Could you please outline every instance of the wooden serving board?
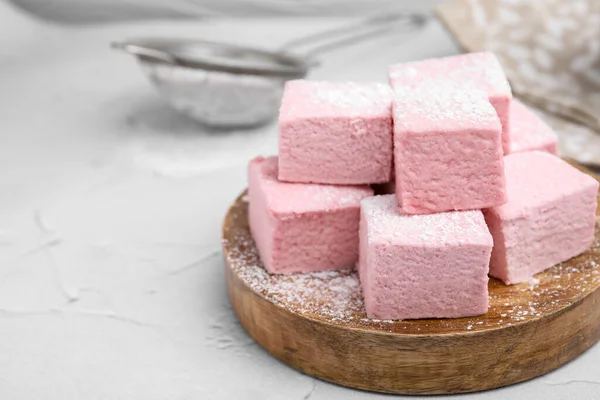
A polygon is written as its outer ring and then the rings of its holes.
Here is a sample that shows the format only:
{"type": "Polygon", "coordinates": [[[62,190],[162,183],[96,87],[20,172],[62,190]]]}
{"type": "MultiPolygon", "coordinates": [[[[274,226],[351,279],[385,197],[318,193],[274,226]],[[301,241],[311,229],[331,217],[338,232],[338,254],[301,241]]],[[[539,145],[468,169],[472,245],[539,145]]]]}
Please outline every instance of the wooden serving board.
{"type": "Polygon", "coordinates": [[[455,319],[432,319],[397,321],[370,320],[365,315],[357,273],[350,270],[281,276],[270,275],[264,270],[248,228],[247,203],[244,193],[236,200],[225,218],[223,229],[223,246],[226,262],[228,291],[233,308],[246,331],[263,347],[280,360],[310,375],[345,386],[381,392],[412,394],[433,394],[471,392],[504,386],[534,378],[557,368],[581,354],[600,339],[600,229],[596,228],[596,241],[586,253],[539,274],[529,283],[507,286],[494,279],[489,282],[490,310],[483,316],[455,319]]]}

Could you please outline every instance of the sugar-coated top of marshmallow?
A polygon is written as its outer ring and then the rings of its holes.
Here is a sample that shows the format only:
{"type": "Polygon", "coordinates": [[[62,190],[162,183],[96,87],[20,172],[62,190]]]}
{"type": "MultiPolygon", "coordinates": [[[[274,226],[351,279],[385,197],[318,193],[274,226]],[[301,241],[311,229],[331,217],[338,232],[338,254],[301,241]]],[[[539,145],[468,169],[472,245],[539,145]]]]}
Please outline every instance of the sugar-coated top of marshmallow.
{"type": "Polygon", "coordinates": [[[549,146],[557,143],[557,136],[549,126],[537,115],[520,101],[512,99],[510,111],[511,152],[519,152],[531,150],[549,146]]]}
{"type": "Polygon", "coordinates": [[[471,131],[493,130],[501,131],[500,121],[495,110],[482,90],[467,82],[460,84],[456,82],[442,79],[432,79],[410,86],[402,86],[395,89],[393,106],[394,128],[396,132],[406,130],[414,133],[447,132],[467,129],[471,131]]]}
{"type": "Polygon", "coordinates": [[[391,116],[392,89],[389,85],[377,83],[333,82],[326,82],[302,80],[293,80],[286,82],[280,109],[280,121],[298,118],[352,116],[368,117],[373,116],[391,116]]]}
{"type": "Polygon", "coordinates": [[[278,160],[275,156],[266,158],[258,157],[250,162],[250,169],[256,168],[260,179],[260,183],[270,210],[277,213],[286,214],[327,211],[359,206],[361,199],[373,195],[373,190],[368,185],[356,186],[326,185],[282,182],[277,179],[278,160]]]}
{"type": "Polygon", "coordinates": [[[410,86],[425,80],[433,79],[442,77],[459,84],[466,82],[471,82],[486,91],[489,97],[497,96],[512,96],[510,85],[498,60],[492,52],[475,52],[460,55],[405,63],[394,65],[389,68],[390,83],[395,89],[399,86],[410,86]]]}
{"type": "Polygon", "coordinates": [[[455,211],[432,214],[418,215],[410,215],[403,212],[398,206],[397,200],[395,195],[372,196],[361,201],[361,210],[368,222],[368,238],[376,243],[382,243],[401,244],[419,246],[441,246],[465,244],[473,244],[487,246],[492,246],[492,239],[481,211],[477,210],[467,211],[455,211]]]}
{"type": "Polygon", "coordinates": [[[545,204],[549,204],[559,197],[568,196],[581,190],[598,188],[598,182],[590,176],[580,171],[555,155],[540,151],[527,152],[510,154],[504,157],[506,184],[508,202],[501,206],[494,207],[493,211],[505,219],[518,218],[522,216],[526,216],[528,212],[545,204]]]}

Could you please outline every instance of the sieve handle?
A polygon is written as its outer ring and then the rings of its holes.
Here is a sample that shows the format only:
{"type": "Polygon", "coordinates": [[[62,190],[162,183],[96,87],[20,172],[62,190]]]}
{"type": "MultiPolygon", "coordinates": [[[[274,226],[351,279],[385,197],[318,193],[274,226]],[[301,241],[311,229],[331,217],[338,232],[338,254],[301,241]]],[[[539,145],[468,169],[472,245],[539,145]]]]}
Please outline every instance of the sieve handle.
{"type": "Polygon", "coordinates": [[[172,55],[164,51],[159,50],[154,48],[148,47],[138,44],[129,43],[125,42],[111,42],[111,48],[123,51],[127,53],[141,57],[148,58],[157,61],[167,62],[167,63],[176,65],[177,61],[172,55]]]}
{"type": "Polygon", "coordinates": [[[343,27],[316,33],[292,40],[283,45],[279,51],[284,52],[301,52],[305,58],[312,59],[316,56],[338,48],[349,46],[358,42],[379,36],[387,32],[398,29],[402,27],[410,30],[418,28],[424,25],[430,17],[426,14],[420,13],[395,13],[393,14],[379,15],[368,18],[358,23],[343,27]],[[309,47],[302,52],[302,47],[309,47]]]}

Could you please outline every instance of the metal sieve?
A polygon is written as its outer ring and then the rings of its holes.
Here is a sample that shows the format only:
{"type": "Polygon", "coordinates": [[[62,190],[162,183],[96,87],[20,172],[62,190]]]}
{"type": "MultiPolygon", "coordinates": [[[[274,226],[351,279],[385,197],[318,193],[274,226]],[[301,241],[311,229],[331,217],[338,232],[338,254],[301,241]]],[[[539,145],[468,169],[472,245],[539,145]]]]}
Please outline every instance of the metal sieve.
{"type": "Polygon", "coordinates": [[[304,78],[311,68],[317,65],[316,56],[339,47],[347,46],[392,30],[403,29],[414,29],[423,25],[427,19],[426,15],[402,13],[366,19],[358,24],[310,35],[289,42],[276,51],[268,51],[242,46],[196,39],[141,38],[112,43],[112,47],[137,56],[143,70],[162,96],[177,110],[208,126],[218,128],[239,128],[260,126],[272,120],[277,114],[285,80],[304,78]],[[300,53],[304,46],[313,47],[300,53]]]}

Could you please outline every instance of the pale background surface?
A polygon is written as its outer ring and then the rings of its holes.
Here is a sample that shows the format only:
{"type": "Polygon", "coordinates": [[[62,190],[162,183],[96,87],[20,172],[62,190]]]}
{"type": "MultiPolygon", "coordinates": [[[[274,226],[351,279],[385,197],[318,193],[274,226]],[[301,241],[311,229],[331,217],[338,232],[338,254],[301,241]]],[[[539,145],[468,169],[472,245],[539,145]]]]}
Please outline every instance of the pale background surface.
{"type": "Polygon", "coordinates": [[[254,16],[358,16],[370,13],[376,8],[380,12],[403,10],[426,10],[442,0],[422,0],[418,1],[406,0],[51,0],[9,0],[21,7],[44,17],[70,23],[138,18],[175,17],[184,17],[241,16],[245,17],[254,16]]]}
{"type": "MultiPolygon", "coordinates": [[[[202,132],[194,123],[173,113],[158,99],[131,58],[107,49],[111,39],[147,34],[185,34],[272,47],[296,35],[349,22],[342,18],[304,19],[244,19],[181,24],[158,22],[70,28],[42,24],[24,17],[0,2],[0,355],[0,398],[14,400],[72,400],[301,399],[322,400],[383,399],[391,397],[346,389],[304,375],[276,361],[244,334],[228,305],[220,249],[220,223],[229,204],[246,185],[245,162],[256,154],[273,154],[276,149],[275,125],[253,131],[222,134],[202,132]]],[[[389,63],[455,53],[457,49],[439,24],[433,23],[421,32],[401,37],[389,37],[330,55],[310,78],[386,81],[385,66],[389,63]]],[[[450,399],[597,399],[600,385],[600,346],[596,346],[578,359],[555,372],[523,384],[473,395],[446,397],[450,399]]]]}

